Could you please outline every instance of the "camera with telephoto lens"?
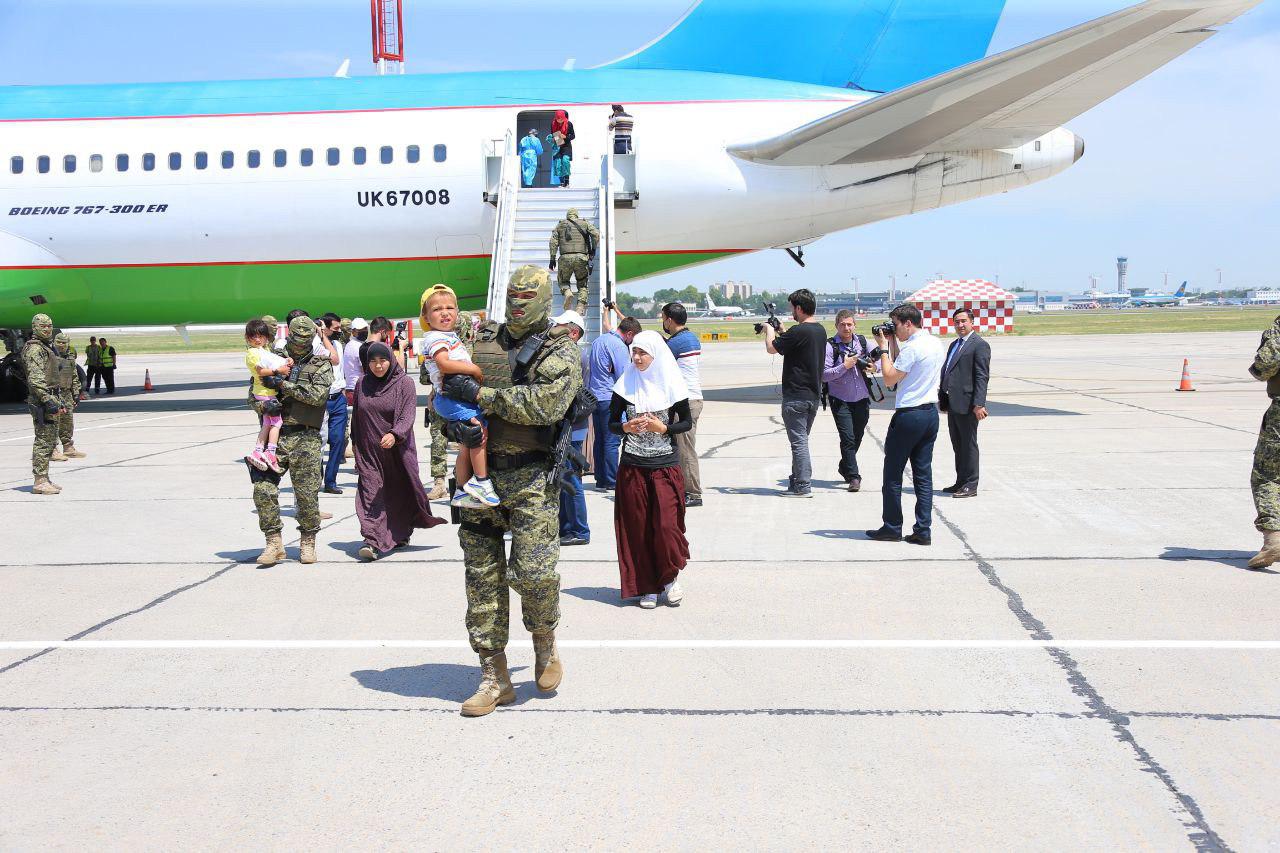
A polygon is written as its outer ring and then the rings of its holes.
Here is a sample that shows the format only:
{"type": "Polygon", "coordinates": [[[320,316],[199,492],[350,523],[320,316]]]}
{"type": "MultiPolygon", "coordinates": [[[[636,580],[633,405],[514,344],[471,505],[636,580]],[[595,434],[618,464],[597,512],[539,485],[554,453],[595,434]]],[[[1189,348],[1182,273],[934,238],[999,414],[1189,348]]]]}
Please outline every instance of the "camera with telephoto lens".
{"type": "Polygon", "coordinates": [[[771,326],[778,332],[782,332],[782,326],[775,313],[776,309],[776,303],[769,302],[762,305],[768,314],[767,320],[763,323],[756,323],[753,327],[756,334],[762,333],[765,323],[771,326]]]}
{"type": "Polygon", "coordinates": [[[608,298],[606,297],[601,300],[603,307],[607,310],[616,308],[616,303],[608,298]]]}

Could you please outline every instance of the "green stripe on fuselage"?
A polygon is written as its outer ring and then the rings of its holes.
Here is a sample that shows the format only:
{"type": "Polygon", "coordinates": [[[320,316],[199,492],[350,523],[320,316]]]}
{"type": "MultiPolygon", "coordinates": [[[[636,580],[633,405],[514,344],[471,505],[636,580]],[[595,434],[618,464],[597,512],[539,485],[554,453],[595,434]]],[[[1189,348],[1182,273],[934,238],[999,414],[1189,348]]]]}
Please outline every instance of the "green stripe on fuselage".
{"type": "MultiPolygon", "coordinates": [[[[463,310],[484,307],[491,260],[486,256],[470,258],[328,262],[219,264],[174,266],[0,269],[0,328],[27,328],[34,313],[49,313],[60,327],[237,323],[268,313],[281,317],[298,306],[314,313],[332,311],[343,316],[411,317],[417,313],[419,294],[432,283],[445,282],[457,291],[463,310]]],[[[721,258],[731,251],[618,255],[619,281],[640,278],[721,258]]]]}

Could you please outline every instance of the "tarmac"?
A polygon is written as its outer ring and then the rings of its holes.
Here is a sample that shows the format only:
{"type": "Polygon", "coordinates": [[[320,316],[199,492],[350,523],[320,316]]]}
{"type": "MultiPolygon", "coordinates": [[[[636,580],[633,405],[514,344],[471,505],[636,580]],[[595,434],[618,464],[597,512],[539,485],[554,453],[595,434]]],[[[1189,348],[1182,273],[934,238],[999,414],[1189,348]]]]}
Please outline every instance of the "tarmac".
{"type": "MultiPolygon", "coordinates": [[[[830,416],[821,412],[814,430],[815,500],[777,498],[790,463],[779,411],[779,364],[758,341],[706,344],[703,377],[709,393],[698,436],[706,505],[687,514],[692,552],[682,607],[646,611],[619,601],[610,494],[588,490],[592,544],[562,552],[562,651],[567,675],[556,696],[534,692],[531,648],[516,616],[510,653],[519,702],[478,720],[458,716],[479,675],[466,643],[461,554],[452,526],[418,532],[410,546],[370,565],[358,562],[353,473],[343,469],[344,496],[324,496],[319,564],[297,564],[297,533],[285,519],[290,561],[264,570],[251,562],[261,546],[242,457],[256,433],[239,354],[131,357],[122,337],[118,395],[83,404],[76,439],[89,458],[53,465],[62,496],[30,495],[30,421],[23,407],[0,407],[0,518],[0,849],[84,849],[784,849],[821,845],[850,849],[1255,849],[1280,846],[1276,777],[1280,751],[1280,575],[1244,568],[1258,544],[1248,474],[1266,392],[1246,374],[1258,334],[994,338],[989,420],[981,426],[982,480],[977,499],[937,498],[932,547],[866,541],[862,531],[880,524],[881,447],[891,411],[877,406],[860,456],[865,488],[855,495],[836,487],[837,442],[830,416]],[[1196,393],[1175,393],[1184,357],[1190,357],[1196,393]],[[139,391],[147,367],[158,390],[139,391]]],[[[935,487],[951,483],[952,458],[944,427],[935,452],[935,487]]]]}

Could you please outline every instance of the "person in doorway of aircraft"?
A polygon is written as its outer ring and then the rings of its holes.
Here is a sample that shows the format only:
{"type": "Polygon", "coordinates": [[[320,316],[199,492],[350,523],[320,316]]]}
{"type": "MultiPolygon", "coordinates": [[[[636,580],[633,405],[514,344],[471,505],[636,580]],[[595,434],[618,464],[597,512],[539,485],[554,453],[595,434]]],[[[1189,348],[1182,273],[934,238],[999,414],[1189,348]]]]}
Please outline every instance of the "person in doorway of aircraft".
{"type": "Polygon", "coordinates": [[[527,188],[533,186],[538,167],[539,158],[544,152],[542,144],[538,138],[535,129],[530,129],[527,135],[521,139],[519,149],[521,158],[522,180],[522,185],[527,188]]]}
{"type": "Polygon", "coordinates": [[[570,182],[571,164],[573,154],[572,143],[576,136],[573,124],[569,121],[567,110],[557,110],[552,125],[552,130],[546,139],[547,145],[551,152],[552,158],[551,185],[568,187],[570,182]]]}
{"type": "Polygon", "coordinates": [[[614,141],[614,154],[630,154],[632,150],[632,134],[634,126],[634,118],[626,112],[622,104],[612,104],[612,113],[609,120],[609,129],[613,135],[614,141]]]}

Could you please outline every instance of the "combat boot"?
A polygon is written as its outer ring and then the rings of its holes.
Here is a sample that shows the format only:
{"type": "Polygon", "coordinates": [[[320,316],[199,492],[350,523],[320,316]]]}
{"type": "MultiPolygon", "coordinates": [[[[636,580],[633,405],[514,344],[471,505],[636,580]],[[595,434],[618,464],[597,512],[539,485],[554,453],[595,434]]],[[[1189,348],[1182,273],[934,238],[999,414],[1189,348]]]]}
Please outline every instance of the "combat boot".
{"type": "Polygon", "coordinates": [[[427,496],[429,500],[438,500],[447,497],[448,493],[444,477],[437,477],[434,481],[434,486],[427,496]]]}
{"type": "Polygon", "coordinates": [[[535,674],[537,687],[540,692],[550,692],[555,690],[561,682],[563,675],[563,669],[557,650],[554,631],[543,634],[533,634],[533,642],[535,653],[535,674]]]}
{"type": "Polygon", "coordinates": [[[481,667],[481,681],[474,695],[463,703],[461,710],[462,716],[475,717],[488,715],[499,705],[512,704],[516,699],[516,694],[510,678],[505,653],[482,650],[479,655],[481,667]]]}
{"type": "Polygon", "coordinates": [[[37,477],[35,480],[32,493],[36,495],[55,495],[60,493],[61,489],[55,485],[46,477],[37,477]]]}
{"type": "Polygon", "coordinates": [[[255,561],[260,565],[270,566],[286,559],[286,555],[282,541],[281,533],[267,534],[265,547],[255,561]]]}
{"type": "Polygon", "coordinates": [[[78,451],[74,445],[67,444],[63,446],[63,452],[68,459],[73,458],[85,458],[88,456],[84,452],[78,451]]]}
{"type": "Polygon", "coordinates": [[[67,461],[69,457],[60,450],[55,447],[50,457],[50,461],[56,462],[67,461]]]}
{"type": "Polygon", "coordinates": [[[1262,549],[1248,561],[1248,567],[1252,569],[1265,568],[1280,560],[1280,531],[1263,531],[1264,541],[1262,549]]]}
{"type": "Polygon", "coordinates": [[[316,562],[317,558],[315,548],[315,539],[316,535],[314,532],[308,533],[303,532],[301,536],[299,549],[300,553],[299,562],[305,564],[312,564],[316,562]]]}

